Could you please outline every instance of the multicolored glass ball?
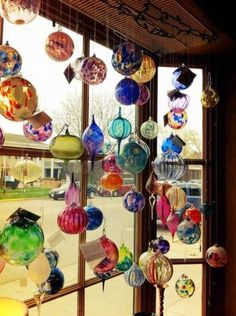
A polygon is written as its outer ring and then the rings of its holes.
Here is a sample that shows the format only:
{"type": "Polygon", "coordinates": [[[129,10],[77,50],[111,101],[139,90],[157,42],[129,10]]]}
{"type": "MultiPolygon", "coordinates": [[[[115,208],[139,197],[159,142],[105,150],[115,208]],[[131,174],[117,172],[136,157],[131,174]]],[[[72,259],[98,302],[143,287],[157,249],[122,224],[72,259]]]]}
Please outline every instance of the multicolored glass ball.
{"type": "Polygon", "coordinates": [[[138,191],[134,188],[133,188],[125,194],[123,198],[123,206],[129,211],[135,213],[142,210],[144,208],[145,204],[145,199],[142,193],[138,191]]]}
{"type": "Polygon", "coordinates": [[[225,249],[222,247],[216,244],[206,250],[205,258],[207,262],[211,267],[216,268],[220,268],[224,267],[227,263],[228,259],[228,255],[225,249]]]}
{"type": "Polygon", "coordinates": [[[172,75],[172,83],[176,89],[181,90],[187,89],[192,83],[194,78],[195,78],[196,74],[193,73],[188,67],[183,64],[183,65],[175,70],[172,75]]]}
{"type": "Polygon", "coordinates": [[[24,122],[26,123],[23,123],[23,131],[26,138],[32,141],[37,142],[44,142],[50,138],[52,134],[53,130],[53,127],[52,122],[49,122],[45,124],[38,128],[34,128],[32,124],[28,122],[24,122]]]}
{"type": "Polygon", "coordinates": [[[0,112],[6,119],[14,121],[23,121],[32,116],[36,110],[38,103],[38,99],[36,90],[32,84],[27,80],[21,77],[12,77],[5,80],[0,84],[0,112]]]}
{"type": "Polygon", "coordinates": [[[9,22],[18,25],[26,24],[32,21],[36,18],[39,13],[41,2],[40,0],[27,0],[29,1],[23,0],[2,0],[0,3],[0,15],[4,18],[9,22]]]}
{"type": "Polygon", "coordinates": [[[183,221],[178,225],[177,230],[177,236],[179,240],[186,244],[188,244],[190,245],[195,243],[200,239],[201,235],[201,231],[198,224],[193,223],[191,220],[188,219],[183,221]]]}
{"type": "Polygon", "coordinates": [[[80,62],[79,67],[79,74],[82,80],[87,84],[93,85],[97,85],[101,83],[105,80],[107,72],[107,68],[104,62],[100,59],[95,56],[85,58],[80,62]]]}
{"type": "Polygon", "coordinates": [[[87,230],[89,230],[91,231],[96,229],[101,226],[103,219],[103,214],[101,210],[101,209],[98,208],[90,204],[91,205],[88,205],[84,208],[86,212],[88,217],[88,221],[87,230]]]}
{"type": "Polygon", "coordinates": [[[190,98],[188,95],[181,93],[179,90],[175,90],[168,93],[168,105],[170,109],[171,110],[172,110],[176,113],[180,113],[185,110],[188,106],[190,102],[190,98]]]}
{"type": "Polygon", "coordinates": [[[115,89],[115,96],[118,102],[124,105],[128,105],[135,104],[138,99],[140,94],[140,90],[138,84],[133,79],[129,78],[124,78],[118,83],[115,89]]]}
{"type": "Polygon", "coordinates": [[[181,275],[179,279],[176,281],[175,286],[176,293],[182,298],[188,298],[192,296],[194,294],[195,290],[195,285],[192,279],[190,279],[187,275],[183,274],[184,275],[181,275]]]}
{"type": "Polygon", "coordinates": [[[126,76],[134,74],[140,67],[143,59],[143,55],[142,52],[138,46],[134,43],[126,41],[118,45],[113,51],[111,62],[115,70],[119,73],[126,76]]]}
{"type": "Polygon", "coordinates": [[[149,56],[144,54],[140,68],[130,77],[139,83],[145,83],[151,80],[154,76],[156,72],[156,66],[154,60],[149,56]]]}
{"type": "Polygon", "coordinates": [[[133,263],[133,255],[132,253],[124,243],[120,246],[119,251],[119,259],[116,265],[116,268],[120,271],[126,271],[131,268],[131,267],[133,263]]]}
{"type": "Polygon", "coordinates": [[[168,121],[168,125],[173,129],[179,129],[183,128],[186,124],[188,119],[187,117],[187,113],[184,111],[180,112],[176,112],[172,110],[170,111],[169,111],[167,115],[168,121]]]}
{"type": "Polygon", "coordinates": [[[16,49],[15,49],[7,44],[3,45],[0,45],[0,77],[14,76],[20,72],[22,64],[22,60],[21,56],[16,49]]]}
{"type": "Polygon", "coordinates": [[[46,52],[49,57],[55,61],[63,62],[64,61],[68,60],[72,55],[74,51],[74,43],[70,36],[67,34],[61,31],[57,31],[50,34],[46,40],[45,46],[46,52]]]}
{"type": "Polygon", "coordinates": [[[147,103],[150,97],[150,92],[149,88],[144,84],[140,83],[138,84],[140,91],[140,93],[138,98],[136,102],[135,101],[135,105],[139,106],[143,105],[147,103]]]}
{"type": "Polygon", "coordinates": [[[201,223],[201,213],[199,209],[194,207],[195,206],[193,206],[189,208],[184,211],[183,216],[184,219],[188,218],[194,222],[194,223],[199,224],[200,221],[201,223]]]}

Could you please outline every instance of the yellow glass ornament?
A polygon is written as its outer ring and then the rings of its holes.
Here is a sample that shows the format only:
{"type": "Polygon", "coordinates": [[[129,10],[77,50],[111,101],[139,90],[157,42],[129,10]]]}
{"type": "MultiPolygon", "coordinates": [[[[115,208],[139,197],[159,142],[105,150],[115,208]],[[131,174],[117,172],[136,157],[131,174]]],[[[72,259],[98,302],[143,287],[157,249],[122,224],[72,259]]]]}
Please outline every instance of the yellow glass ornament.
{"type": "Polygon", "coordinates": [[[39,179],[42,173],[42,168],[38,164],[33,161],[28,159],[25,159],[18,162],[14,165],[10,171],[10,174],[17,180],[24,184],[35,181],[39,179]]]}
{"type": "Polygon", "coordinates": [[[211,75],[212,74],[208,73],[208,80],[207,85],[203,92],[202,91],[201,100],[202,106],[206,108],[212,108],[216,106],[219,100],[219,96],[217,92],[213,88],[212,90],[211,83],[211,75]]]}
{"type": "Polygon", "coordinates": [[[143,57],[143,59],[140,68],[132,75],[131,76],[132,79],[139,83],[145,83],[151,80],[154,76],[156,72],[156,67],[155,63],[152,58],[144,54],[143,57]]]}

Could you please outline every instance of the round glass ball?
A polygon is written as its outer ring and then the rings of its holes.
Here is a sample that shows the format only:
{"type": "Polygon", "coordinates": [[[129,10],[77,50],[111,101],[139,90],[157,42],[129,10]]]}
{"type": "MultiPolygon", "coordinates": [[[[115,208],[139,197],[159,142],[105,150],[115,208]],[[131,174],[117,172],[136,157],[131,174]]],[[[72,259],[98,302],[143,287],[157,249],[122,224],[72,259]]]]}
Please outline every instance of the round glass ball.
{"type": "Polygon", "coordinates": [[[97,85],[101,83],[105,80],[107,72],[107,68],[104,62],[100,59],[95,56],[85,58],[80,62],[79,67],[79,73],[80,77],[86,84],[93,85],[97,85]]]}
{"type": "Polygon", "coordinates": [[[47,37],[45,45],[46,52],[49,57],[55,61],[63,62],[64,61],[68,60],[72,55],[74,51],[74,43],[70,36],[67,34],[61,31],[57,31],[52,33],[47,37]]]}
{"type": "Polygon", "coordinates": [[[205,258],[207,262],[211,267],[216,268],[220,268],[224,267],[227,263],[228,259],[228,255],[225,249],[222,247],[216,244],[206,250],[205,258]]]}
{"type": "Polygon", "coordinates": [[[145,83],[151,80],[154,76],[156,72],[156,66],[154,60],[149,56],[144,54],[140,68],[132,75],[131,76],[132,79],[139,83],[145,83]]]}
{"type": "Polygon", "coordinates": [[[176,112],[172,110],[170,111],[169,111],[167,115],[168,121],[168,125],[173,129],[180,129],[184,127],[186,125],[187,121],[187,113],[184,111],[180,112],[176,112]]]}
{"type": "Polygon", "coordinates": [[[53,127],[52,122],[49,122],[45,124],[38,128],[34,128],[32,124],[28,122],[24,122],[26,123],[23,123],[23,131],[26,138],[32,141],[37,142],[44,142],[50,138],[52,134],[53,130],[53,127]]]}
{"type": "Polygon", "coordinates": [[[22,60],[21,56],[18,52],[17,50],[7,44],[5,45],[0,45],[0,77],[3,77],[14,76],[20,72],[22,64],[22,60]]]}
{"type": "Polygon", "coordinates": [[[118,102],[124,105],[128,105],[135,104],[138,99],[140,94],[140,90],[138,84],[133,79],[129,78],[124,78],[118,83],[115,89],[115,96],[118,102]]]}

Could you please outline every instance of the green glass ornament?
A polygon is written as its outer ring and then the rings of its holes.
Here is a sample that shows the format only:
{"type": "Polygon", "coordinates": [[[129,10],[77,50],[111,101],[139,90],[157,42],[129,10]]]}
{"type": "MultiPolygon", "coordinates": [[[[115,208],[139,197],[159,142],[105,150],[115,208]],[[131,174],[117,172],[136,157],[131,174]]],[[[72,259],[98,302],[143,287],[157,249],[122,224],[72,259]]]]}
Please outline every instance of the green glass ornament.
{"type": "Polygon", "coordinates": [[[155,122],[150,116],[147,122],[146,120],[141,126],[140,129],[141,135],[145,138],[149,139],[153,139],[157,137],[159,129],[157,122],[155,122]]]}
{"type": "Polygon", "coordinates": [[[175,288],[177,294],[182,298],[186,298],[190,297],[194,294],[195,290],[195,285],[192,279],[190,279],[187,275],[183,274],[182,274],[178,280],[176,281],[175,288]]]}
{"type": "Polygon", "coordinates": [[[133,255],[132,253],[124,243],[123,242],[119,249],[119,260],[116,266],[116,268],[120,271],[126,271],[131,268],[131,267],[133,263],[133,255]]]}

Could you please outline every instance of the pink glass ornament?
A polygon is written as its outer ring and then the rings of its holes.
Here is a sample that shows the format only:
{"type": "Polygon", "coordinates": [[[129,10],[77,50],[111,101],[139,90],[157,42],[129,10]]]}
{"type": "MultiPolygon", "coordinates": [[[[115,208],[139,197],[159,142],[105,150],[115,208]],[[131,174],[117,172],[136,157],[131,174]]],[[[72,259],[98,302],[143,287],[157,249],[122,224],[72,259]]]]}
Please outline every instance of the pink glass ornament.
{"type": "Polygon", "coordinates": [[[139,97],[138,98],[136,102],[135,101],[135,105],[141,106],[142,105],[143,105],[148,102],[148,101],[150,97],[150,91],[148,87],[146,85],[142,84],[138,84],[140,91],[139,97]]]}
{"type": "Polygon", "coordinates": [[[74,177],[74,173],[72,173],[71,180],[71,182],[68,188],[65,193],[65,202],[67,206],[69,206],[73,203],[77,204],[78,206],[80,203],[80,194],[79,189],[76,183],[75,182],[74,177]]]}
{"type": "Polygon", "coordinates": [[[164,229],[167,223],[167,219],[170,213],[171,209],[171,207],[167,197],[164,195],[162,195],[158,201],[156,205],[156,210],[158,218],[160,219],[162,223],[162,226],[164,229]]]}
{"type": "Polygon", "coordinates": [[[25,137],[32,141],[37,142],[43,142],[50,138],[52,134],[53,130],[52,122],[49,122],[45,124],[38,128],[34,128],[32,124],[28,122],[24,122],[26,123],[23,123],[23,130],[25,137]]]}
{"type": "Polygon", "coordinates": [[[173,90],[168,93],[168,105],[170,109],[171,110],[172,110],[176,113],[180,113],[184,111],[188,106],[190,102],[190,99],[188,95],[182,93],[178,90],[173,90]]]}
{"type": "Polygon", "coordinates": [[[174,236],[177,230],[177,228],[179,224],[179,218],[177,214],[172,211],[171,211],[168,217],[167,218],[167,223],[166,223],[168,228],[171,233],[172,237],[172,241],[174,240],[174,236]]]}
{"type": "Polygon", "coordinates": [[[88,224],[88,218],[87,214],[83,208],[74,203],[73,203],[69,206],[68,206],[58,215],[57,222],[58,225],[63,232],[69,234],[75,234],[82,233],[86,228],[88,224]]]}
{"type": "Polygon", "coordinates": [[[0,128],[0,149],[2,147],[5,141],[5,136],[3,131],[1,127],[0,128]]]}
{"type": "Polygon", "coordinates": [[[223,247],[221,247],[216,244],[206,250],[205,258],[207,262],[211,267],[215,268],[219,268],[224,267],[227,263],[228,259],[228,255],[226,251],[223,247]]]}
{"type": "Polygon", "coordinates": [[[115,154],[109,154],[103,158],[102,163],[102,167],[105,172],[121,173],[122,172],[120,168],[118,167],[116,163],[115,154]]]}
{"type": "Polygon", "coordinates": [[[98,58],[94,55],[95,56],[85,58],[80,62],[79,67],[79,74],[82,80],[87,84],[93,85],[97,85],[101,83],[105,80],[107,72],[107,68],[105,64],[102,60],[98,58]]]}
{"type": "Polygon", "coordinates": [[[106,253],[106,258],[101,261],[94,269],[94,272],[100,274],[106,273],[113,270],[116,265],[118,261],[119,254],[118,249],[114,242],[107,238],[106,235],[103,235],[103,236],[99,238],[99,240],[106,253]]]}

